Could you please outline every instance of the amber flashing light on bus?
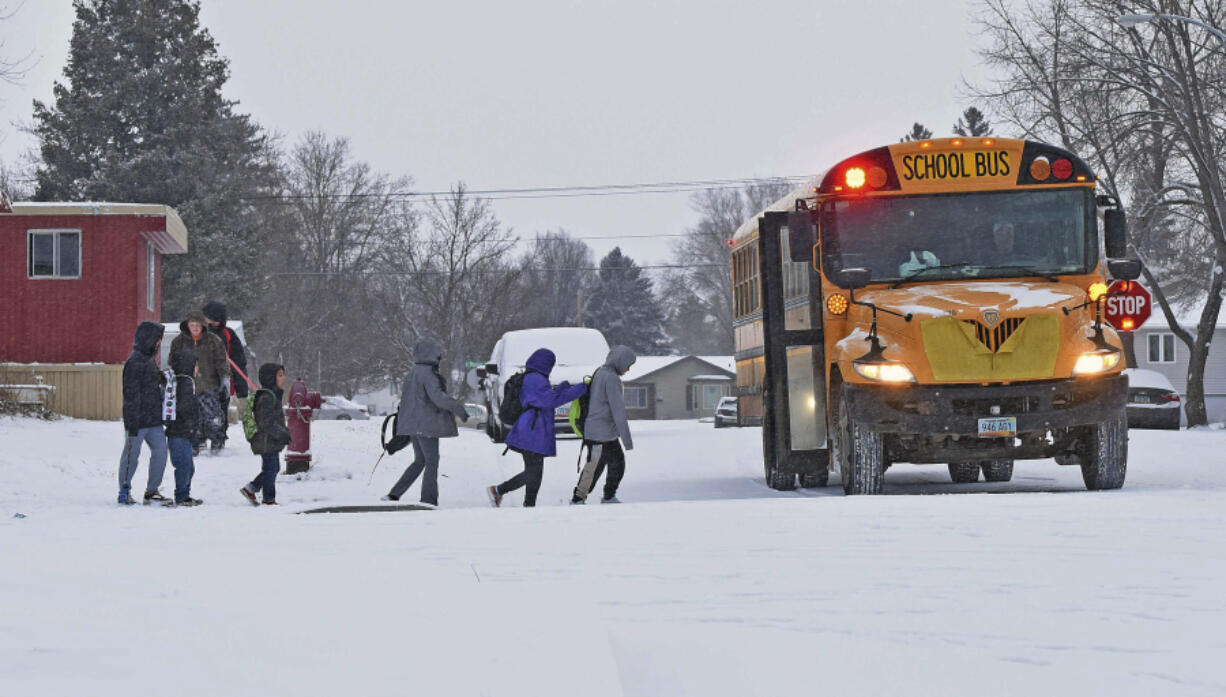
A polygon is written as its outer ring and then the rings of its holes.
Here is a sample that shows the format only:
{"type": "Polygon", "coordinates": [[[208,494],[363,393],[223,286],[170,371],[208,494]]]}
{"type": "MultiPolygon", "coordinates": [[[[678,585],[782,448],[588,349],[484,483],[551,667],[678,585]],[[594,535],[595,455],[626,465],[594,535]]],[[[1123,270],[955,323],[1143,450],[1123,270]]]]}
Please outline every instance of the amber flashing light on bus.
{"type": "Polygon", "coordinates": [[[1043,157],[1038,157],[1033,160],[1030,165],[1029,170],[1031,177],[1037,181],[1043,181],[1049,178],[1051,174],[1051,166],[1047,159],[1043,157]]]}
{"type": "Polygon", "coordinates": [[[995,140],[990,138],[986,138],[981,140],[981,145],[986,146],[991,146],[995,144],[995,140]]]}
{"type": "Polygon", "coordinates": [[[1071,161],[1065,158],[1061,158],[1054,161],[1051,165],[1051,173],[1056,179],[1065,180],[1069,178],[1073,172],[1073,166],[1071,161]]]}
{"type": "Polygon", "coordinates": [[[1095,282],[1090,285],[1087,292],[1090,302],[1096,302],[1108,292],[1108,287],[1105,283],[1099,282],[1095,282]]]}
{"type": "Polygon", "coordinates": [[[866,184],[866,174],[863,168],[857,167],[851,167],[845,173],[845,182],[847,186],[852,189],[860,189],[866,184]]]}
{"type": "Polygon", "coordinates": [[[959,147],[963,145],[963,140],[959,139],[953,139],[951,142],[952,146],[959,147]]]}
{"type": "Polygon", "coordinates": [[[930,148],[932,147],[932,143],[927,141],[920,143],[920,147],[923,148],[930,148]]]}
{"type": "Polygon", "coordinates": [[[828,297],[826,305],[828,310],[832,315],[841,316],[847,312],[849,305],[848,299],[844,295],[836,293],[828,297]]]}

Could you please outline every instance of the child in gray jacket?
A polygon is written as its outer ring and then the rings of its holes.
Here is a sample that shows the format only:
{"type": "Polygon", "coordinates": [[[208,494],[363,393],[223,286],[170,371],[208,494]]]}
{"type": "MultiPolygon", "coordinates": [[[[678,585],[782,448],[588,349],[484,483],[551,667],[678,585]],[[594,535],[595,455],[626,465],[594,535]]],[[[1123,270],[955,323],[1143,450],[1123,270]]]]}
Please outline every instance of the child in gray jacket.
{"type": "Polygon", "coordinates": [[[625,471],[625,452],[634,448],[625,410],[621,378],[635,362],[636,357],[632,350],[622,344],[611,348],[605,363],[591,376],[589,410],[584,426],[584,446],[589,449],[570,503],[583,505],[604,470],[608,469],[601,503],[620,503],[616,497],[617,490],[625,471]]]}

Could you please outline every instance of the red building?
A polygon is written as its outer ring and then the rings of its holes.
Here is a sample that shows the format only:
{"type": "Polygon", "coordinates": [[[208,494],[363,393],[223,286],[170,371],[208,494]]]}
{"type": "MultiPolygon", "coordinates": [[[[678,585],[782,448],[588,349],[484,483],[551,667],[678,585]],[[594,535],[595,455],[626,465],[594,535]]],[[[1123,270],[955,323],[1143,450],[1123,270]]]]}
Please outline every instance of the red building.
{"type": "Polygon", "coordinates": [[[15,203],[0,208],[0,327],[0,364],[121,364],[131,351],[133,332],[141,320],[161,321],[161,255],[186,253],[189,233],[174,209],[163,205],[112,203],[15,203]]]}

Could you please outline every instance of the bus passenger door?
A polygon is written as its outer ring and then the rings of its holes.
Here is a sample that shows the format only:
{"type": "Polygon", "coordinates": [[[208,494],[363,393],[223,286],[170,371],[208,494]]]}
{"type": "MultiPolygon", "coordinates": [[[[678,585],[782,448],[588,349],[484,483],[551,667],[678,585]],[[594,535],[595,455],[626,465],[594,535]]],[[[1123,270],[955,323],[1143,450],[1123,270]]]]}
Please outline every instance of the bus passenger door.
{"type": "Polygon", "coordinates": [[[828,474],[829,456],[826,407],[825,364],[819,277],[812,262],[815,226],[810,211],[767,212],[759,220],[759,277],[761,289],[765,373],[763,387],[763,431],[764,465],[767,484],[774,489],[791,490],[799,483],[804,488],[825,486],[828,474]]]}

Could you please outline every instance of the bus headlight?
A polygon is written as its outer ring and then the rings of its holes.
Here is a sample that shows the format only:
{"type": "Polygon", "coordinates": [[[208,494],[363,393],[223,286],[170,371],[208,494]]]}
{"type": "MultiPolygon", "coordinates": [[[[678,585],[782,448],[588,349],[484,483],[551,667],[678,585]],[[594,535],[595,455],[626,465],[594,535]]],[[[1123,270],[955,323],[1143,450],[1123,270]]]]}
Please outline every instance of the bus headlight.
{"type": "Polygon", "coordinates": [[[877,362],[865,363],[853,362],[853,367],[858,374],[867,379],[880,382],[893,383],[914,382],[914,377],[911,371],[904,365],[900,363],[881,363],[877,362]]]}
{"type": "Polygon", "coordinates": [[[1082,354],[1076,361],[1073,371],[1073,375],[1090,375],[1099,374],[1110,370],[1118,365],[1120,358],[1120,352],[1114,351],[1096,351],[1082,354]]]}

